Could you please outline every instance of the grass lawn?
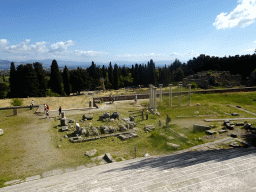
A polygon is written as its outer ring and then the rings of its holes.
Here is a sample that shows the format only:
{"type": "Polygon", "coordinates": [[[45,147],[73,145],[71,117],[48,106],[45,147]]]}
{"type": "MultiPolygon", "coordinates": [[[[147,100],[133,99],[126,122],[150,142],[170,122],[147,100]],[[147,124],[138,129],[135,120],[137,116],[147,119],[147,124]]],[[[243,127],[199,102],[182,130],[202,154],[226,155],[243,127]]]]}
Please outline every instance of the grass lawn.
{"type": "MultiPolygon", "coordinates": [[[[130,159],[135,157],[134,147],[136,146],[136,157],[141,157],[148,153],[152,156],[159,155],[168,154],[178,150],[167,145],[166,142],[169,142],[180,145],[180,150],[210,141],[204,132],[199,132],[195,133],[192,131],[193,123],[202,122],[205,124],[215,126],[214,130],[218,131],[223,127],[221,122],[215,122],[207,123],[202,120],[207,119],[213,119],[234,118],[229,114],[236,112],[241,115],[237,117],[256,117],[256,116],[242,111],[236,108],[232,108],[227,106],[229,104],[236,106],[238,105],[256,114],[256,102],[252,101],[256,98],[256,92],[242,93],[206,94],[194,94],[191,98],[191,106],[188,106],[188,96],[182,97],[181,106],[178,106],[179,101],[179,97],[173,97],[172,107],[169,106],[169,97],[163,96],[162,104],[157,99],[157,109],[160,113],[160,117],[149,113],[149,120],[142,120],[140,117],[142,107],[132,105],[132,102],[117,105],[116,110],[121,114],[120,119],[124,117],[135,116],[135,121],[137,124],[137,133],[139,137],[123,141],[116,137],[110,137],[87,142],[77,143],[72,143],[63,137],[66,135],[72,136],[76,123],[70,124],[74,127],[69,132],[60,132],[60,120],[56,119],[52,120],[48,130],[50,137],[49,143],[57,151],[55,159],[52,163],[43,170],[32,166],[22,174],[20,171],[16,172],[24,162],[27,148],[24,148],[26,140],[19,135],[24,134],[24,128],[27,124],[31,124],[30,118],[21,114],[28,113],[29,109],[20,110],[19,115],[14,117],[11,110],[4,110],[0,111],[1,121],[0,128],[4,130],[4,135],[0,136],[0,163],[1,167],[0,174],[0,187],[3,187],[3,183],[6,181],[32,176],[38,174],[42,174],[42,171],[46,171],[61,168],[70,168],[94,162],[83,154],[88,150],[97,149],[97,154],[93,157],[110,153],[117,161],[121,160],[117,157],[122,157],[126,159],[130,159]],[[156,129],[151,132],[144,132],[144,125],[155,125],[156,129]],[[167,128],[163,127],[167,115],[171,116],[171,124],[167,128]],[[178,136],[173,131],[185,135],[187,139],[178,136]],[[173,137],[175,139],[169,139],[165,136],[161,135],[160,133],[173,137]],[[162,128],[158,127],[159,119],[162,123],[162,128]],[[202,137],[202,141],[197,139],[202,137]],[[197,102],[201,105],[196,106],[197,102]],[[56,147],[61,144],[60,148],[56,147]]],[[[101,116],[105,111],[93,113],[93,120],[80,123],[83,114],[73,115],[66,115],[67,118],[75,119],[81,126],[87,128],[92,125],[99,128],[102,124],[107,125],[118,126],[118,122],[105,122],[97,121],[100,114],[101,116]]],[[[63,106],[73,105],[85,104],[87,100],[85,96],[79,96],[76,101],[70,99],[67,105],[63,100],[63,106]]],[[[47,98],[49,103],[55,104],[57,98],[47,98]]],[[[228,135],[221,135],[217,134],[215,139],[223,138],[228,135]]],[[[139,101],[139,104],[148,105],[148,101],[139,101]]],[[[116,111],[113,107],[111,110],[106,110],[111,113],[116,111]]],[[[249,120],[248,123],[256,123],[256,120],[249,120]]],[[[241,130],[241,127],[236,127],[235,131],[241,130]]],[[[97,165],[100,162],[96,161],[97,165]]]]}

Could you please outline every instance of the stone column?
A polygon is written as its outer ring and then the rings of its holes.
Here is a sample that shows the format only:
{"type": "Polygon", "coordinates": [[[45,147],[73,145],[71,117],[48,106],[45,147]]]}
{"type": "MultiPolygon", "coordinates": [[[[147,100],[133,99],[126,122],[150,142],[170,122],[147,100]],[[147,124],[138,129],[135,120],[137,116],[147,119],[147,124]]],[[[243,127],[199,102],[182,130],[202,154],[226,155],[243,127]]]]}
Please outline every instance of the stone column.
{"type": "Polygon", "coordinates": [[[169,106],[172,106],[172,85],[174,84],[169,84],[170,89],[169,96],[169,106]]]}
{"type": "Polygon", "coordinates": [[[182,84],[179,84],[179,94],[180,92],[179,97],[179,105],[181,105],[181,98],[182,88],[182,84]]]}
{"type": "Polygon", "coordinates": [[[152,94],[151,89],[152,84],[149,84],[149,106],[151,107],[152,98],[152,94]]]}
{"type": "Polygon", "coordinates": [[[188,95],[188,106],[192,105],[191,104],[191,84],[188,84],[189,88],[188,95]]]}
{"type": "Polygon", "coordinates": [[[152,97],[150,106],[153,108],[154,98],[153,89],[153,85],[151,85],[151,95],[152,97]]]}
{"type": "Polygon", "coordinates": [[[163,84],[159,84],[160,89],[160,93],[159,98],[160,96],[160,101],[162,104],[162,90],[163,84]]]}
{"type": "Polygon", "coordinates": [[[152,88],[154,89],[153,93],[154,91],[154,111],[156,111],[156,91],[157,87],[152,88]]]}

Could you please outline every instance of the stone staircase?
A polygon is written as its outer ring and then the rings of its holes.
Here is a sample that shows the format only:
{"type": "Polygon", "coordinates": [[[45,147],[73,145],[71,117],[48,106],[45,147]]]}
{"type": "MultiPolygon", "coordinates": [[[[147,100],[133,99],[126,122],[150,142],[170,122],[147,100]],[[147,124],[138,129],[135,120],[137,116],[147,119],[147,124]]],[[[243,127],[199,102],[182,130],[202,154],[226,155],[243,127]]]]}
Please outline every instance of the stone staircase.
{"type": "Polygon", "coordinates": [[[149,157],[145,157],[107,164],[62,174],[19,184],[3,188],[0,188],[0,192],[41,191],[53,192],[62,191],[111,192],[146,191],[181,191],[224,191],[228,191],[251,192],[256,191],[256,147],[245,148],[198,151],[183,150],[168,155],[149,157]]]}

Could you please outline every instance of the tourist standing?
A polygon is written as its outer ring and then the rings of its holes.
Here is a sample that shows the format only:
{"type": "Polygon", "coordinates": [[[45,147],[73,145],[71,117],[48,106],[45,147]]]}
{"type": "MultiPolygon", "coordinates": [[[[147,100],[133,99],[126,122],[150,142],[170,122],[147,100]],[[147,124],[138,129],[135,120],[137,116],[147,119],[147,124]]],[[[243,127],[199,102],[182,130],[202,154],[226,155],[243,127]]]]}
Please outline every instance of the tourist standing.
{"type": "Polygon", "coordinates": [[[32,99],[31,103],[32,109],[33,107],[33,103],[34,103],[32,99]]]}
{"type": "Polygon", "coordinates": [[[137,104],[137,93],[135,96],[135,104],[137,104]]]}
{"type": "Polygon", "coordinates": [[[166,129],[168,127],[169,123],[171,120],[171,119],[167,114],[166,123],[166,129]]]}
{"type": "Polygon", "coordinates": [[[60,105],[59,110],[59,115],[60,115],[62,110],[60,105]]]}

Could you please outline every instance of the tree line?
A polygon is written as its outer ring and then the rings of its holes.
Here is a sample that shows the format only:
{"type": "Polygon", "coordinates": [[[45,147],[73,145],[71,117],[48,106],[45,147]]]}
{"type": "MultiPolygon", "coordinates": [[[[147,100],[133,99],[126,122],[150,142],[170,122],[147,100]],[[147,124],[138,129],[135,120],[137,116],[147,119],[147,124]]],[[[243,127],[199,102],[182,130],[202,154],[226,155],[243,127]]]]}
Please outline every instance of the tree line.
{"type": "Polygon", "coordinates": [[[52,61],[50,74],[47,74],[43,68],[41,63],[36,62],[32,64],[20,65],[16,68],[14,63],[12,61],[10,69],[9,87],[5,82],[4,75],[3,78],[4,83],[0,83],[0,98],[8,97],[13,98],[19,97],[22,98],[29,96],[30,97],[44,97],[47,95],[52,95],[61,96],[70,95],[70,93],[79,93],[83,90],[95,90],[96,88],[101,89],[103,88],[103,82],[100,80],[103,78],[106,89],[119,89],[120,87],[135,86],[147,86],[150,84],[156,85],[161,84],[168,87],[168,84],[181,81],[185,76],[197,73],[198,72],[211,70],[224,71],[230,71],[231,74],[241,74],[244,81],[255,68],[256,60],[256,52],[252,55],[248,55],[223,57],[212,57],[202,54],[196,58],[194,58],[186,63],[181,63],[177,58],[171,65],[156,68],[152,59],[146,64],[136,64],[129,68],[124,65],[122,67],[115,64],[113,67],[111,61],[108,66],[98,66],[92,61],[91,66],[85,69],[80,67],[74,70],[69,70],[66,66],[61,73],[56,60],[52,61]]]}

